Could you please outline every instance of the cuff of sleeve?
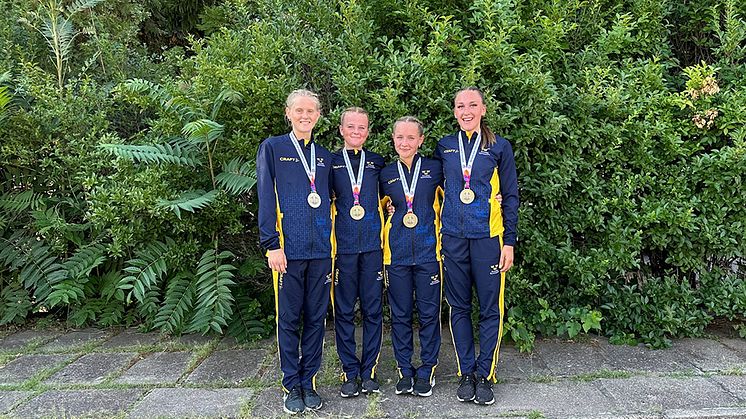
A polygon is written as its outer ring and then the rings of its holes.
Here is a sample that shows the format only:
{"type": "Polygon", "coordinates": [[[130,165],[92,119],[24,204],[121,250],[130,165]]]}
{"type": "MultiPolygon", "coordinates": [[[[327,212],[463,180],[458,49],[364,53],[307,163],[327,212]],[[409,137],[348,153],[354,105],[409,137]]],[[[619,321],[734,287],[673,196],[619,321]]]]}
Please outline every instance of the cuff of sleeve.
{"type": "Polygon", "coordinates": [[[507,245],[515,247],[516,245],[517,239],[515,238],[504,238],[503,241],[503,245],[507,245]]]}
{"type": "Polygon", "coordinates": [[[262,243],[262,247],[264,247],[266,251],[268,251],[280,249],[280,245],[279,240],[275,238],[274,240],[270,241],[267,243],[262,243]]]}

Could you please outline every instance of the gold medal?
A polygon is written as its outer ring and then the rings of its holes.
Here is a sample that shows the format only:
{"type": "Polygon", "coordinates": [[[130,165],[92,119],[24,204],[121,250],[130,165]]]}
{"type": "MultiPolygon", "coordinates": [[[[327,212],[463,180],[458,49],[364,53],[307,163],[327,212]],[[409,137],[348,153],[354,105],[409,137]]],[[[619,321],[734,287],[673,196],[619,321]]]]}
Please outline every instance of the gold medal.
{"type": "Polygon", "coordinates": [[[460,198],[461,202],[465,204],[469,204],[473,202],[475,198],[475,195],[472,189],[463,189],[460,194],[460,198]]]}
{"type": "Polygon", "coordinates": [[[403,223],[406,227],[410,228],[414,228],[417,224],[418,222],[418,218],[414,213],[410,212],[406,213],[403,218],[403,223]]]}
{"type": "Polygon", "coordinates": [[[360,205],[355,205],[353,206],[352,206],[349,212],[352,219],[356,220],[360,220],[364,217],[365,213],[365,212],[364,208],[360,205]]]}
{"type": "Polygon", "coordinates": [[[311,192],[307,197],[307,201],[308,203],[312,208],[316,208],[320,207],[322,201],[320,196],[319,194],[315,192],[311,192]]]}

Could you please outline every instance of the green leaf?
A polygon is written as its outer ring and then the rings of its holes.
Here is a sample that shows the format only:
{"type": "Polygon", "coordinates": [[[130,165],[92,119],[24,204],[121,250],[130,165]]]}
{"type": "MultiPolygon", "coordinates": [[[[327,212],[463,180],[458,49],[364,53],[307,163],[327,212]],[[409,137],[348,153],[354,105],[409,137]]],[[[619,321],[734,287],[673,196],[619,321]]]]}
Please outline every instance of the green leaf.
{"type": "Polygon", "coordinates": [[[138,162],[157,164],[163,164],[167,163],[194,167],[201,164],[200,160],[190,151],[178,145],[167,144],[147,145],[104,144],[99,145],[99,147],[115,156],[138,162]]]}
{"type": "Polygon", "coordinates": [[[194,276],[184,272],[181,272],[169,280],[166,290],[163,304],[160,308],[154,320],[154,327],[166,333],[177,333],[184,329],[187,325],[187,317],[192,308],[194,299],[195,281],[194,276]]]}
{"type": "Polygon", "coordinates": [[[214,121],[207,119],[201,119],[186,124],[182,129],[182,133],[185,137],[194,142],[202,142],[206,141],[210,143],[222,136],[224,131],[224,126],[214,121]]]}
{"type": "MultiPolygon", "coordinates": [[[[117,287],[122,290],[129,290],[126,299],[127,303],[131,302],[133,297],[143,305],[147,305],[152,304],[153,298],[151,295],[146,302],[146,295],[151,289],[155,289],[160,281],[167,272],[167,266],[166,261],[169,255],[170,249],[175,246],[175,242],[171,238],[166,238],[166,243],[158,241],[153,242],[147,245],[145,249],[136,252],[137,257],[127,261],[124,271],[130,274],[121,279],[117,287]]],[[[157,304],[156,309],[146,308],[147,313],[157,311],[157,304]]]]}
{"type": "Polygon", "coordinates": [[[229,287],[235,284],[232,280],[233,272],[236,268],[231,264],[223,262],[233,257],[232,253],[225,251],[217,253],[213,248],[204,253],[200,259],[197,270],[197,301],[195,305],[195,312],[192,318],[189,330],[204,333],[212,330],[218,333],[222,333],[222,328],[227,326],[227,321],[232,315],[232,308],[234,300],[229,287]]]}
{"type": "Polygon", "coordinates": [[[256,177],[255,170],[249,162],[245,162],[240,158],[235,158],[223,166],[223,171],[216,176],[216,183],[232,194],[239,194],[248,192],[256,183],[256,177]]]}
{"type": "Polygon", "coordinates": [[[189,191],[182,194],[181,196],[174,200],[159,200],[158,206],[162,208],[168,208],[174,211],[178,218],[181,219],[181,210],[185,210],[193,213],[209,205],[216,197],[219,191],[217,190],[212,190],[208,192],[201,190],[189,191]]]}

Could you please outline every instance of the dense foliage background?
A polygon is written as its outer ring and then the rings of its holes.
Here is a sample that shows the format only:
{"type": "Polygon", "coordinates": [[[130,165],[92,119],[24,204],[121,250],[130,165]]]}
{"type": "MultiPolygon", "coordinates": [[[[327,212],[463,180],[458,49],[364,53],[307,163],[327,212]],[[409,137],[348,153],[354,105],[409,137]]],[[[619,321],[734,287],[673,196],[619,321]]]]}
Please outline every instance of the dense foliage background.
{"type": "Polygon", "coordinates": [[[257,240],[253,161],[262,138],[288,130],[283,118],[283,100],[290,90],[304,86],[320,93],[325,115],[316,129],[322,142],[333,149],[341,144],[335,129],[340,111],[359,104],[371,112],[370,148],[391,157],[390,123],[399,116],[412,113],[426,122],[426,154],[441,136],[455,129],[451,95],[464,85],[482,85],[488,96],[488,120],[494,130],[510,140],[516,153],[522,198],[516,266],[508,277],[506,335],[524,349],[531,348],[535,334],[572,336],[592,330],[612,336],[612,341],[667,346],[669,337],[699,335],[714,318],[727,317],[745,334],[746,168],[746,3],[734,0],[487,0],[467,1],[189,0],[0,0],[0,183],[0,324],[21,323],[37,315],[58,315],[74,325],[140,324],[170,333],[216,331],[248,339],[272,332],[274,307],[269,277],[257,240]]]}

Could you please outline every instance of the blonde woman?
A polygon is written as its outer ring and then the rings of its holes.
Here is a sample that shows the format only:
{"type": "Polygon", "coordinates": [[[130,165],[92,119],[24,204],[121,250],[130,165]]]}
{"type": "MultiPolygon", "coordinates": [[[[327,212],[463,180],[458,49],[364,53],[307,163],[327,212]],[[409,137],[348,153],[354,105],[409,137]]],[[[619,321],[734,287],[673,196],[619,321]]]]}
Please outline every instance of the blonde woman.
{"type": "Polygon", "coordinates": [[[267,250],[268,264],[273,273],[276,305],[277,337],[282,378],[284,410],[291,414],[301,413],[306,409],[319,410],[323,403],[315,388],[315,378],[321,364],[325,320],[330,296],[332,247],[331,242],[331,153],[314,142],[313,130],[320,116],[321,108],[317,95],[307,90],[295,90],[287,97],[285,113],[293,128],[289,133],[267,138],[260,146],[257,158],[257,184],[259,203],[259,225],[261,245],[267,250]]]}

